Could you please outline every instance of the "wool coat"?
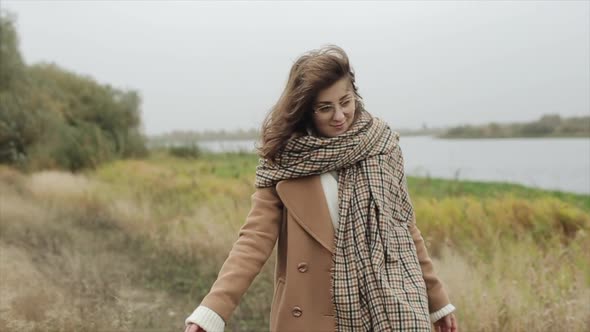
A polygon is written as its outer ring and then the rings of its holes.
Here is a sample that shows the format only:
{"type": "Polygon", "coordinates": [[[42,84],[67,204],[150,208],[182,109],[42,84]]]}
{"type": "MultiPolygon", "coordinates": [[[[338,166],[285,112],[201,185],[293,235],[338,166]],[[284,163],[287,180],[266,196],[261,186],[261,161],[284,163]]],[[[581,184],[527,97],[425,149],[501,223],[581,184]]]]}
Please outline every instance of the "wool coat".
{"type": "MultiPolygon", "coordinates": [[[[319,175],[314,175],[279,181],[274,187],[258,188],[251,197],[251,209],[226,260],[209,292],[200,303],[218,314],[227,322],[243,296],[271,254],[278,242],[274,281],[274,290],[270,315],[270,330],[284,332],[319,331],[335,331],[334,309],[331,298],[331,278],[332,258],[335,248],[334,239],[335,231],[331,219],[319,175]]],[[[443,285],[436,275],[419,230],[413,221],[406,226],[413,240],[419,265],[415,267],[415,272],[422,275],[427,292],[429,311],[434,312],[448,304],[449,300],[443,285]]]]}

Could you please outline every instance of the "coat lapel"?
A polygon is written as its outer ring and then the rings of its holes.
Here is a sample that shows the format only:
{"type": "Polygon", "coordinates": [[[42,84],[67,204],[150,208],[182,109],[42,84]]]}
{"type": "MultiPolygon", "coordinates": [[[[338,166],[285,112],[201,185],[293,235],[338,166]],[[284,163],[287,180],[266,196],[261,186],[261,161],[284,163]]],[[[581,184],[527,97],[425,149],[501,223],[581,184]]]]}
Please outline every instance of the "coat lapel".
{"type": "Polygon", "coordinates": [[[320,179],[320,175],[312,175],[278,182],[276,186],[277,192],[284,204],[301,227],[306,231],[317,241],[330,252],[334,253],[334,229],[329,212],[327,203],[320,179]]]}

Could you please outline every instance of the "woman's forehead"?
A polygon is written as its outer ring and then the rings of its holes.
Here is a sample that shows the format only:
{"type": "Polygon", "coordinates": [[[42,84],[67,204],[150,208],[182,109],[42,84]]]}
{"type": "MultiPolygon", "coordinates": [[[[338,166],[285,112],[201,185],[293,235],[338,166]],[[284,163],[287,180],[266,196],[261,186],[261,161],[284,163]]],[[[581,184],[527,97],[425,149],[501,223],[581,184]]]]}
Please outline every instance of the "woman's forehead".
{"type": "Polygon", "coordinates": [[[317,104],[338,102],[342,98],[348,95],[352,90],[350,82],[348,79],[341,79],[335,83],[331,86],[325,89],[320,91],[317,96],[316,101],[317,104]]]}

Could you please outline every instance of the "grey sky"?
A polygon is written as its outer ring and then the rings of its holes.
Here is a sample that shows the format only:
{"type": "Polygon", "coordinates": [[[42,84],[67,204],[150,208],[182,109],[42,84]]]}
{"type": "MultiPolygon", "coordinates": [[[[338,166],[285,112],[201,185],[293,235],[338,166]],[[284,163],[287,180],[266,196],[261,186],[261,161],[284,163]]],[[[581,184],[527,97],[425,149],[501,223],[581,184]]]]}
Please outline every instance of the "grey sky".
{"type": "Polygon", "coordinates": [[[329,43],[339,45],[347,51],[356,72],[360,91],[370,112],[385,119],[396,128],[477,123],[533,120],[546,113],[559,113],[565,116],[590,114],[590,1],[486,1],[296,2],[112,1],[20,1],[2,0],[2,7],[17,14],[22,53],[28,63],[51,61],[76,72],[92,76],[101,83],[138,90],[142,94],[144,127],[149,135],[177,129],[229,129],[258,127],[264,116],[277,99],[284,86],[291,64],[302,53],[329,43]]]}

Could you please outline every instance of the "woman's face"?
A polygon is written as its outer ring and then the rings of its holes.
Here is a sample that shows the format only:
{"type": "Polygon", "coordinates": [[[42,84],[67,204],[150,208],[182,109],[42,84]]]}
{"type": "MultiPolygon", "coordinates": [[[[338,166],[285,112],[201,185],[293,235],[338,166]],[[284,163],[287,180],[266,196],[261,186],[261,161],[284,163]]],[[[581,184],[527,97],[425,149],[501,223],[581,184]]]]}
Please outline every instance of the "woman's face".
{"type": "Polygon", "coordinates": [[[319,135],[326,137],[334,137],[343,134],[349,129],[353,122],[355,113],[356,103],[355,95],[348,77],[344,77],[329,87],[320,91],[313,105],[313,113],[312,117],[315,128],[319,135]]]}

